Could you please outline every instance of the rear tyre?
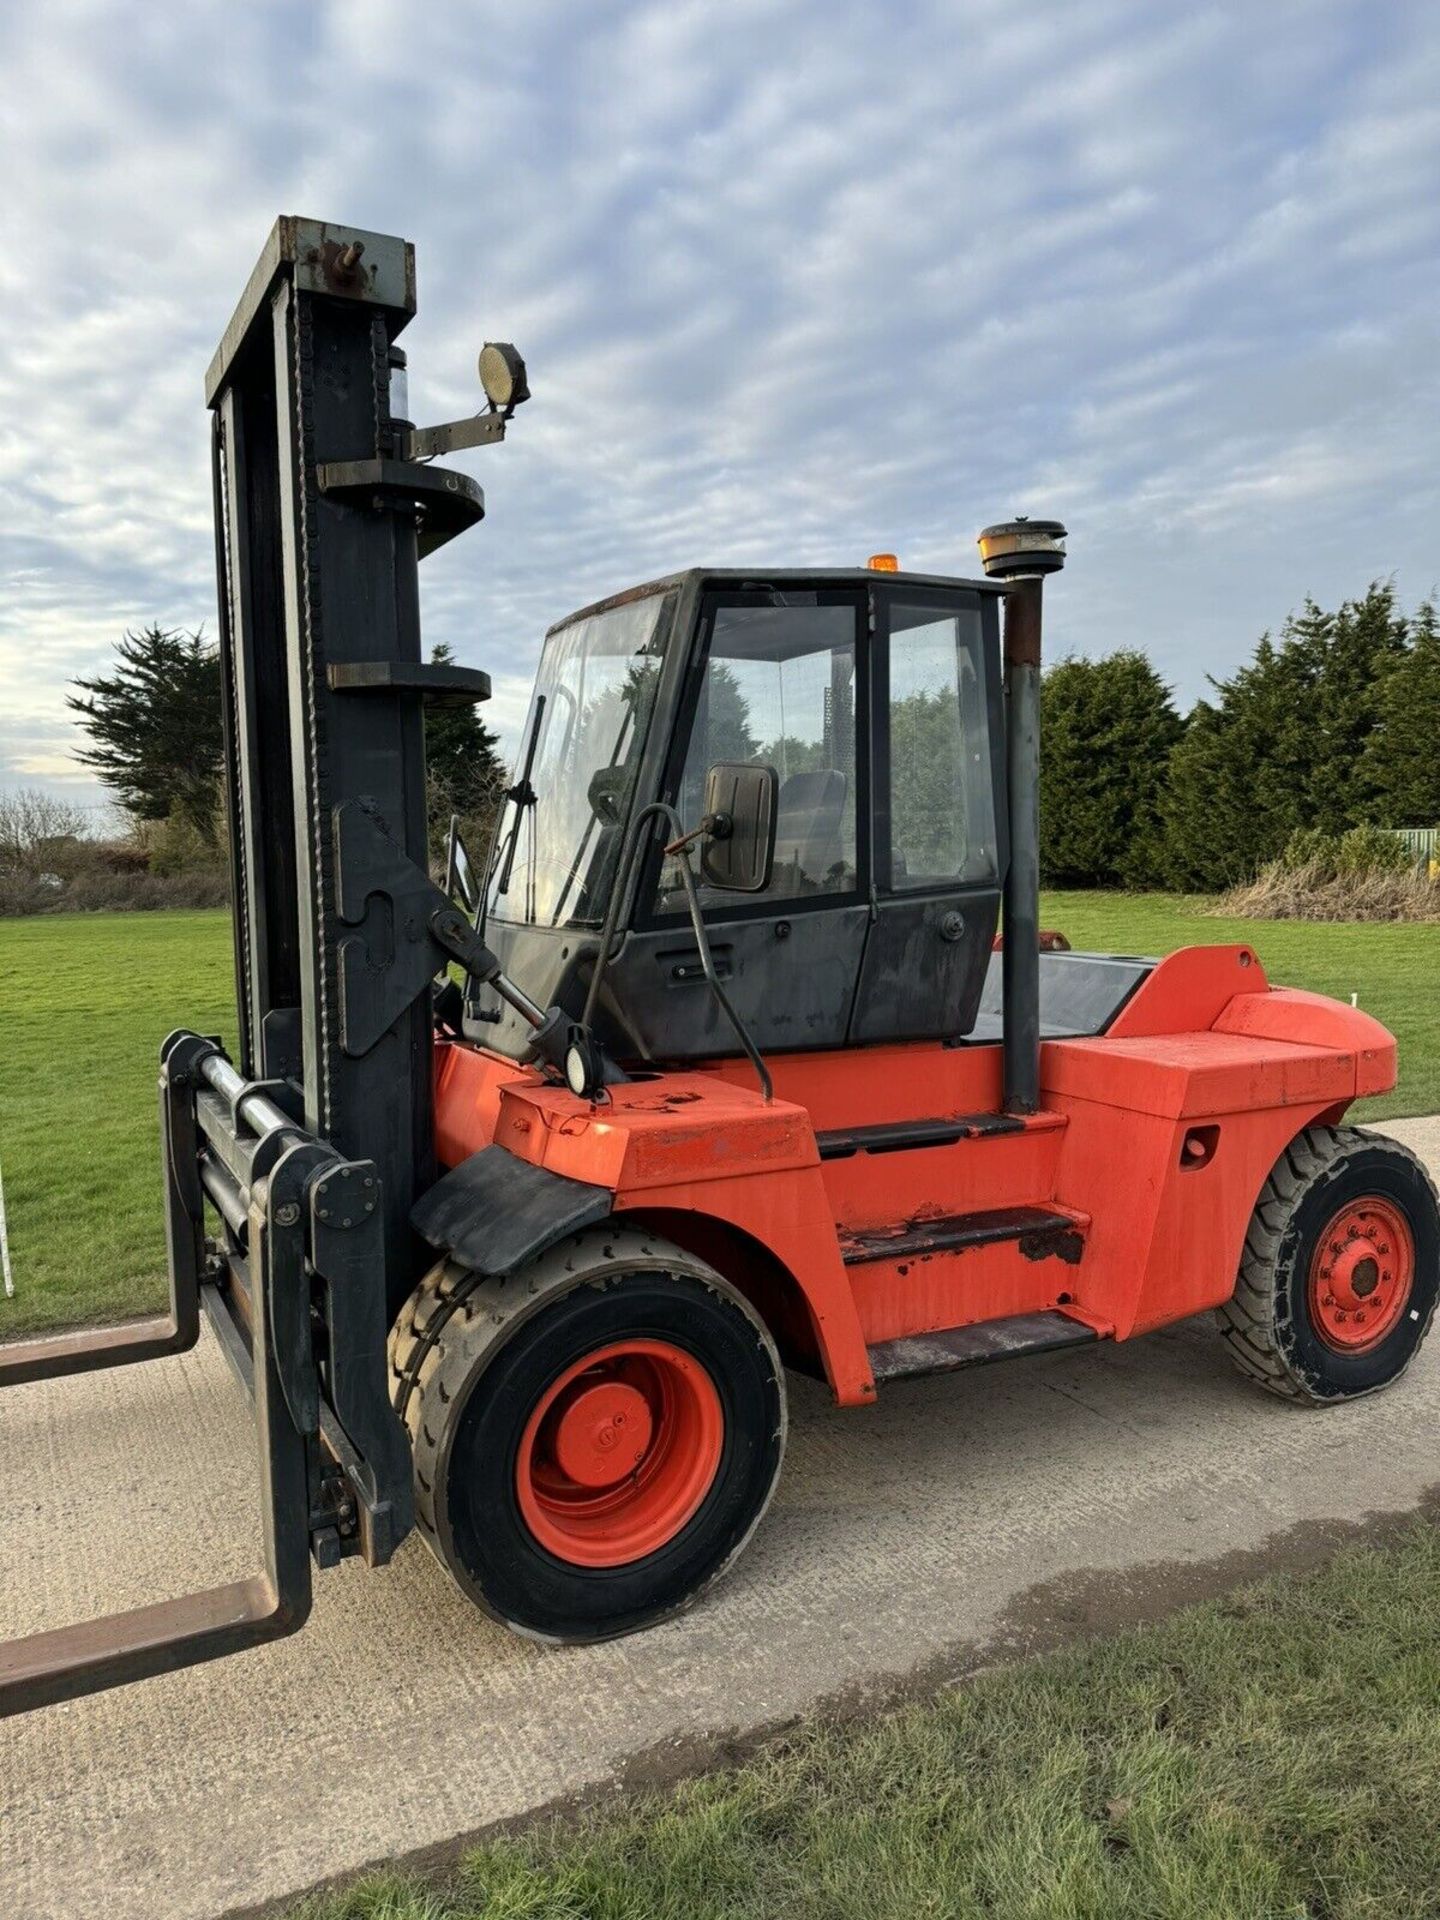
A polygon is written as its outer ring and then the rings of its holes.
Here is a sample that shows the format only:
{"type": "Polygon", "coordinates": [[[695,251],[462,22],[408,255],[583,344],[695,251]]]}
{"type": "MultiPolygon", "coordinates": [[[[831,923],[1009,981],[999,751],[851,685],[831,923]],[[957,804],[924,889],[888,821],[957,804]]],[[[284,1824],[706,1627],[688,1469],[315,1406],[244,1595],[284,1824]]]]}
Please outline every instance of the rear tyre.
{"type": "Polygon", "coordinates": [[[1251,1219],[1234,1296],[1218,1313],[1222,1333],[1237,1367],[1269,1391],[1296,1402],[1329,1403],[1373,1392],[1399,1378],[1418,1350],[1431,1324],[1440,1287],[1440,1202],[1424,1165],[1400,1143],[1359,1130],[1313,1127],[1300,1134],[1273,1168],[1251,1219]]]}
{"type": "Polygon", "coordinates": [[[419,1529],[463,1590],[488,1613],[528,1636],[557,1641],[593,1641],[636,1631],[691,1603],[735,1561],[766,1509],[778,1478],[787,1429],[783,1377],[775,1345],[753,1309],[717,1272],[663,1241],[631,1230],[596,1229],[574,1236],[514,1276],[486,1280],[445,1263],[429,1276],[400,1318],[391,1348],[396,1401],[413,1439],[419,1529]]]}

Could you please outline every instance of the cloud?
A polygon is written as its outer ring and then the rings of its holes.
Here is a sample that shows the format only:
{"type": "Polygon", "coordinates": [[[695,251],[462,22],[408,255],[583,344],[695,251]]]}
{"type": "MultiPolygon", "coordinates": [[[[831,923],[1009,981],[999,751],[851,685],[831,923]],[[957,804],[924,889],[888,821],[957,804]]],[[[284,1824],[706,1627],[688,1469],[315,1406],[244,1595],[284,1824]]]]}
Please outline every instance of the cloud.
{"type": "Polygon", "coordinates": [[[1437,578],[1433,320],[1440,276],[1440,14],[1340,0],[1162,8],[1126,0],[1015,8],[1008,0],[895,4],[596,0],[582,7],[353,0],[324,7],[55,5],[10,11],[0,32],[10,109],[4,144],[13,240],[0,262],[9,323],[0,347],[0,780],[65,777],[64,682],[96,666],[125,626],[214,619],[203,370],[274,213],[298,210],[405,234],[418,244],[420,312],[407,337],[418,414],[438,419],[474,405],[473,352],[482,337],[516,338],[529,357],[535,396],[502,451],[465,457],[487,489],[487,524],[426,563],[425,632],[493,673],[492,719],[513,739],[543,628],[573,605],[689,563],[848,563],[886,547],[916,567],[972,572],[977,528],[1010,510],[1059,513],[1072,527],[1072,564],[1050,601],[1053,648],[1145,644],[1187,700],[1310,592],[1331,601],[1391,572],[1412,601],[1437,578]]]}

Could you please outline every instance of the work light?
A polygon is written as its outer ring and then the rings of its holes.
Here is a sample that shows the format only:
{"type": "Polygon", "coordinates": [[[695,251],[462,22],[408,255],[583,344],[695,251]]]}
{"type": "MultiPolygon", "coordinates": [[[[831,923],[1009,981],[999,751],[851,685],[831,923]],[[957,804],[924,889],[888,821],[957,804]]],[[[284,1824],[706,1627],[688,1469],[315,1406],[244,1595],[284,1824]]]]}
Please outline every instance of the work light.
{"type": "Polygon", "coordinates": [[[508,418],[516,407],[530,397],[524,360],[512,343],[487,342],[483,345],[478,358],[478,369],[481,385],[493,409],[501,412],[508,418]]]}

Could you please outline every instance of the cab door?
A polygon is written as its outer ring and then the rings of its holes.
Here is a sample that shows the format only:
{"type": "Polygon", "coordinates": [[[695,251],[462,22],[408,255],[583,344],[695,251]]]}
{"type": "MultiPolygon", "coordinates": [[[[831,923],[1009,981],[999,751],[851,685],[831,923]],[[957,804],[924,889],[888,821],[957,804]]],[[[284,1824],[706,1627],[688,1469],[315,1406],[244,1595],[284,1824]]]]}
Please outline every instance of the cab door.
{"type": "MultiPolygon", "coordinates": [[[[700,819],[707,769],[721,760],[773,765],[778,781],[776,853],[771,882],[762,894],[739,895],[701,887],[701,899],[718,969],[737,1011],[762,1051],[839,1047],[847,1037],[866,943],[871,879],[867,604],[864,591],[795,585],[708,592],[702,603],[699,643],[685,689],[666,793],[689,828],[700,819]]],[[[704,981],[675,862],[655,857],[643,872],[630,935],[612,965],[615,997],[649,1058],[682,1059],[736,1052],[735,1038],[704,981]]]]}
{"type": "Polygon", "coordinates": [[[1003,717],[997,603],[994,595],[916,582],[875,589],[873,685],[875,912],[868,934],[849,1037],[854,1042],[960,1037],[974,1025],[996,926],[1007,853],[1003,799],[1003,717]]]}

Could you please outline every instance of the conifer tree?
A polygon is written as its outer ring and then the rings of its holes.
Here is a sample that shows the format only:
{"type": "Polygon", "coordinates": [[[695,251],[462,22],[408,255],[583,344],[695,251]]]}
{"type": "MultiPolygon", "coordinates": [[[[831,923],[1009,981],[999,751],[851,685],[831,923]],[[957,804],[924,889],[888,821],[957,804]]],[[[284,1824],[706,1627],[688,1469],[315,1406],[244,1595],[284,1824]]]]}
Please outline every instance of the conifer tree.
{"type": "Polygon", "coordinates": [[[1164,861],[1160,831],[1161,804],[1171,753],[1183,730],[1169,691],[1148,659],[1137,650],[1122,650],[1100,660],[1066,659],[1049,669],[1042,683],[1041,752],[1041,871],[1047,884],[1066,886],[1152,885],[1164,883],[1164,861]]]}
{"type": "Polygon", "coordinates": [[[138,820],[153,822],[172,818],[194,830],[208,846],[215,843],[219,782],[223,753],[219,654],[200,631],[188,633],[153,625],[124,635],[115,647],[119,662],[113,673],[76,681],[82,697],[67,696],[67,704],[92,742],[75,756],[113,789],[122,808],[138,820]]]}
{"type": "Polygon", "coordinates": [[[1396,607],[1393,584],[1376,581],[1362,598],[1343,603],[1333,616],[1319,616],[1318,630],[1312,639],[1307,620],[1318,613],[1312,602],[1288,631],[1295,646],[1313,649],[1313,702],[1306,716],[1310,734],[1310,762],[1306,789],[1310,824],[1335,835],[1356,826],[1376,823],[1378,792],[1367,746],[1381,720],[1390,673],[1407,658],[1407,623],[1396,607]]]}
{"type": "Polygon", "coordinates": [[[1209,682],[1219,698],[1199,702],[1172,757],[1162,813],[1167,865],[1173,885],[1208,890],[1243,882],[1281,852],[1297,828],[1318,828],[1333,835],[1375,821],[1379,801],[1369,743],[1387,710],[1385,689],[1394,670],[1405,658],[1405,621],[1397,614],[1392,586],[1375,582],[1363,597],[1329,613],[1310,600],[1286,622],[1278,641],[1263,635],[1250,662],[1227,679],[1209,682]]]}
{"type": "Polygon", "coordinates": [[[1432,600],[1422,603],[1409,623],[1409,648],[1391,669],[1379,693],[1377,723],[1365,745],[1361,770],[1364,786],[1374,795],[1376,823],[1392,826],[1440,826],[1440,616],[1432,600]]]}
{"type": "MultiPolygon", "coordinates": [[[[489,842],[505,783],[505,768],[496,751],[496,736],[485,726],[473,704],[436,703],[425,706],[425,733],[428,826],[431,858],[442,859],[452,815],[460,815],[462,833],[473,858],[481,859],[489,842]]],[[[453,649],[441,642],[432,649],[431,658],[437,664],[454,662],[453,649]]]]}

